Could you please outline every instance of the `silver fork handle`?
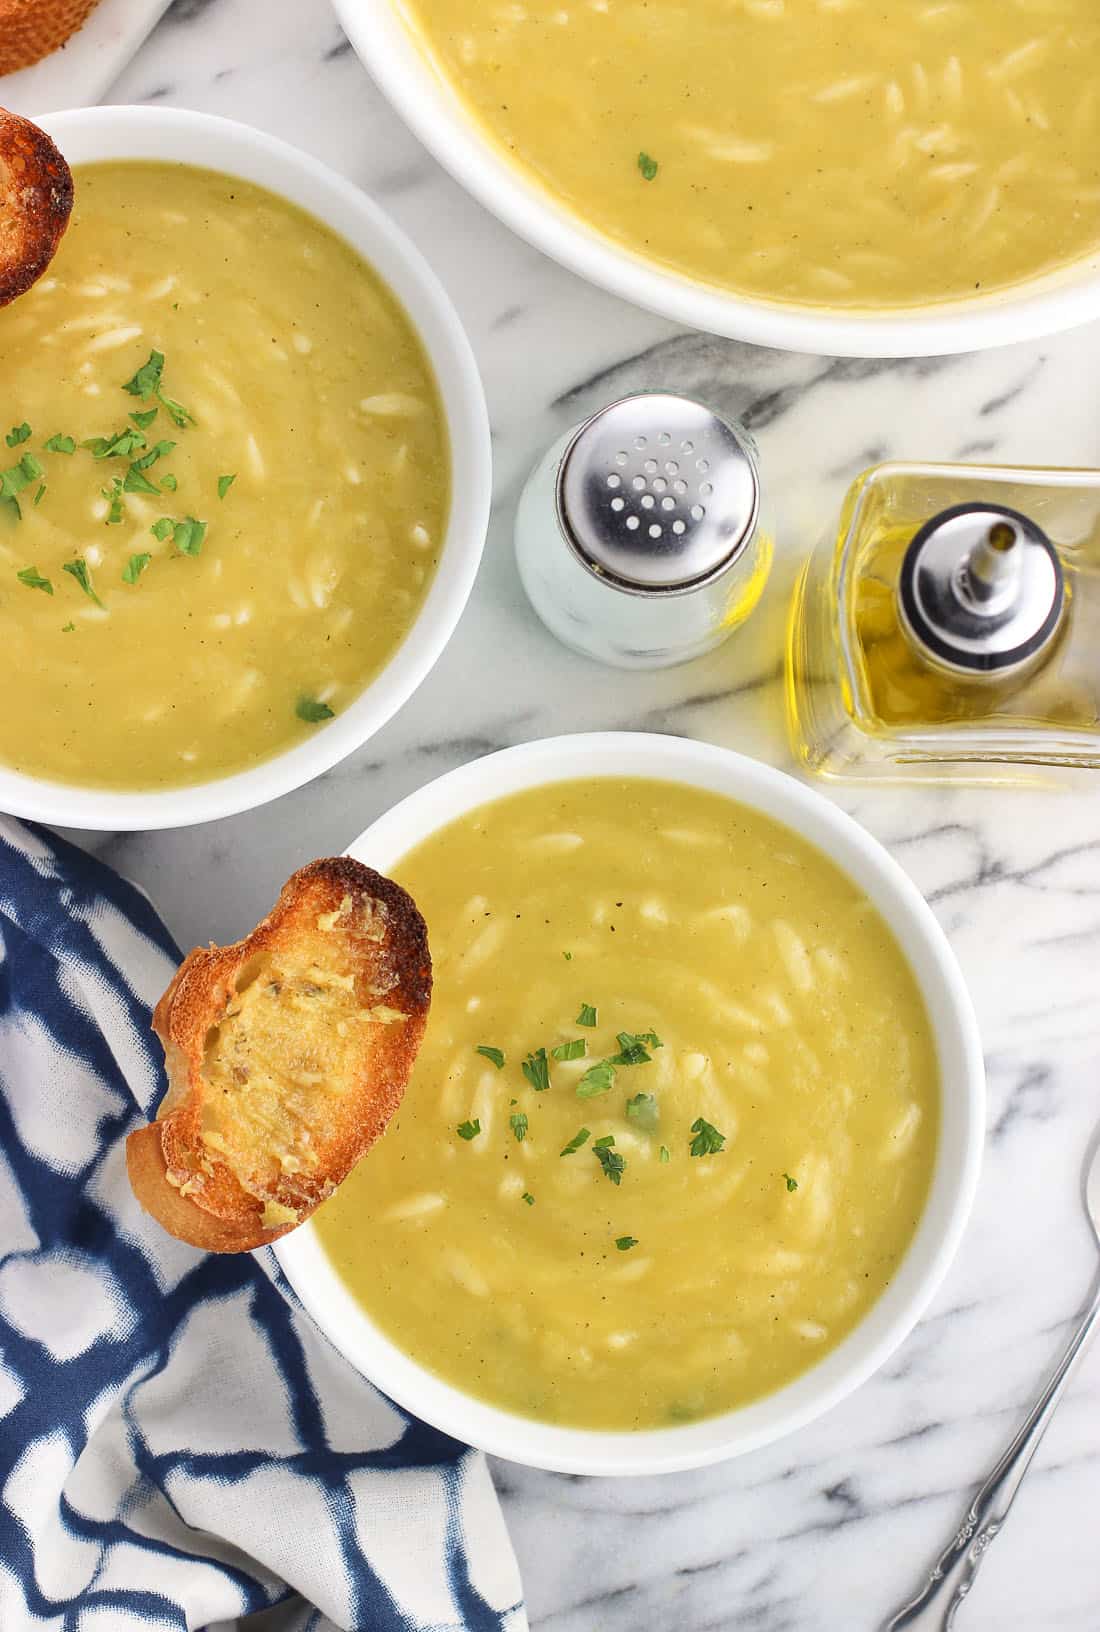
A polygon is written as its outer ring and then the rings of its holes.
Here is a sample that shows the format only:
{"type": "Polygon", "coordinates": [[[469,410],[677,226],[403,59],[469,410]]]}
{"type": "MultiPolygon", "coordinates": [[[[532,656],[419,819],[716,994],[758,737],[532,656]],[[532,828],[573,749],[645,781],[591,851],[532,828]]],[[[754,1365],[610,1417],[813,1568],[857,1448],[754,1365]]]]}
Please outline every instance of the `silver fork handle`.
{"type": "Polygon", "coordinates": [[[1100,1320],[1100,1284],[1098,1280],[1079,1325],[1040,1398],[973,1501],[958,1532],[937,1561],[924,1588],[885,1625],[884,1632],[946,1632],[953,1626],[957,1611],[971,1589],[985,1552],[999,1533],[1036,1450],[1070,1378],[1100,1320]]]}

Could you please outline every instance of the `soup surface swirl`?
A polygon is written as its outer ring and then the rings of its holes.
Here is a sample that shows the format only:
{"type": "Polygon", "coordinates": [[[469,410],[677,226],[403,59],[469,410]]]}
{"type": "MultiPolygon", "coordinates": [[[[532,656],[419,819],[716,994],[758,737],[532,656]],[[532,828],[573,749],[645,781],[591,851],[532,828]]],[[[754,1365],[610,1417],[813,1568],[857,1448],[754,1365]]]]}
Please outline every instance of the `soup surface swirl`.
{"type": "Polygon", "coordinates": [[[843,1339],[887,1287],[923,1212],[937,1143],[940,1091],[934,1041],[914,976],[887,926],[859,889],[814,847],[769,818],[714,794],[645,779],[600,778],[549,785],[480,808],[433,835],[393,869],[428,920],[436,978],[431,1018],[407,1094],[385,1137],[314,1218],[324,1248],[365,1309],[400,1348],[459,1387],[521,1414],[568,1426],[635,1430],[709,1416],[746,1403],[795,1378],[843,1339]]]}

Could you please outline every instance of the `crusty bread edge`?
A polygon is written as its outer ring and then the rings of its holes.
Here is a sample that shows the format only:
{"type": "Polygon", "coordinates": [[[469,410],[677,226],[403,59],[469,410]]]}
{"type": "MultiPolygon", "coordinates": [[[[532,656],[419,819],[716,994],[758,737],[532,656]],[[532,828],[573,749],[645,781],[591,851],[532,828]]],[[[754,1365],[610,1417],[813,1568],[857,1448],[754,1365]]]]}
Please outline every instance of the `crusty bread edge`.
{"type": "Polygon", "coordinates": [[[208,1031],[211,988],[222,987],[218,997],[223,1005],[228,988],[225,974],[237,971],[270,940],[304,888],[318,879],[336,888],[366,891],[386,904],[391,931],[409,938],[422,949],[421,967],[401,969],[403,996],[415,1005],[402,1031],[407,1058],[400,1086],[379,1100],[343,1170],[335,1179],[333,1189],[381,1135],[399,1104],[426,1026],[433,979],[425,924],[411,897],[398,884],[347,856],[312,862],[289,878],[270,913],[247,935],[231,945],[193,949],[183,961],[154,1010],[153,1027],[164,1049],[168,1086],[152,1123],[131,1132],[126,1139],[126,1164],[132,1190],[143,1208],[170,1234],[204,1251],[223,1253],[247,1251],[268,1245],[301,1225],[311,1213],[279,1226],[250,1228],[241,1220],[227,1221],[207,1211],[169,1180],[160,1125],[191,1092],[194,1054],[208,1031]],[[196,987],[206,986],[205,1020],[196,987]]]}
{"type": "Polygon", "coordinates": [[[61,49],[84,27],[100,0],[68,0],[64,4],[48,7],[40,0],[14,0],[14,4],[0,4],[0,28],[5,31],[0,39],[0,76],[14,73],[35,65],[61,49]]]}
{"type": "Polygon", "coordinates": [[[69,166],[51,138],[33,122],[0,107],[0,161],[12,170],[17,159],[27,168],[21,180],[23,199],[19,208],[19,258],[6,263],[0,257],[0,309],[27,291],[47,269],[68,226],[74,199],[73,179],[69,166]]]}
{"type": "Polygon", "coordinates": [[[268,1244],[293,1226],[270,1230],[243,1245],[240,1224],[226,1222],[205,1211],[169,1182],[159,1126],[153,1122],[128,1134],[125,1150],[127,1171],[132,1190],[142,1207],[172,1236],[204,1251],[220,1253],[232,1253],[268,1244]]]}

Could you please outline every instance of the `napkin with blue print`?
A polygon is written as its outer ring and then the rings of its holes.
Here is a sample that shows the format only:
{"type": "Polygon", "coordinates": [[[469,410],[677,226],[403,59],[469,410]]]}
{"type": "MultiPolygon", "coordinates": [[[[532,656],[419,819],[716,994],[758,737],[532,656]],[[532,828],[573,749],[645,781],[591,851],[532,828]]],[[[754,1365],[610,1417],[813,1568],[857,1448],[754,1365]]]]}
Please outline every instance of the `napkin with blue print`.
{"type": "Polygon", "coordinates": [[[41,831],[0,816],[0,1627],[5,1632],[223,1631],[256,1613],[265,1632],[522,1632],[527,1625],[515,1562],[483,1457],[406,1415],[359,1377],[310,1324],[269,1253],[208,1257],[169,1237],[137,1207],[125,1176],[124,1137],[157,1103],[163,1087],[160,1049],[150,1030],[151,1007],[174,971],[179,954],[145,897],[95,860],[41,831]]]}

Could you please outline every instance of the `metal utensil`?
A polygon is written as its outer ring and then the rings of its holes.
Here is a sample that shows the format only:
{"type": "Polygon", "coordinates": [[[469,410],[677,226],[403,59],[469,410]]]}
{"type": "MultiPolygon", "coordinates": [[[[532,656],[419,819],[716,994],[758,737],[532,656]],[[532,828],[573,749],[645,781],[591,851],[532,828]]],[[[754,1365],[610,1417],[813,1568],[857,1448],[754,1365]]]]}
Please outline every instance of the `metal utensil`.
{"type": "MultiPolygon", "coordinates": [[[[938,1559],[929,1579],[918,1595],[887,1623],[884,1632],[943,1632],[952,1627],[959,1607],[972,1588],[982,1557],[1001,1529],[1041,1439],[1073,1373],[1100,1321],[1100,1272],[1076,1330],[1047,1385],[1034,1408],[975,1497],[956,1536],[938,1559]]],[[[1098,1129],[1084,1171],[1084,1203],[1095,1237],[1100,1248],[1100,1133],[1098,1129]]]]}

